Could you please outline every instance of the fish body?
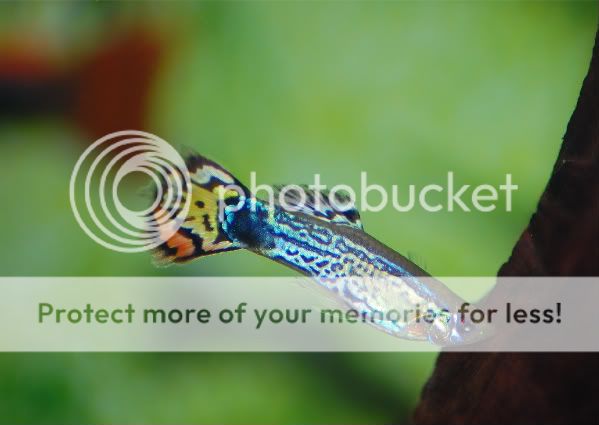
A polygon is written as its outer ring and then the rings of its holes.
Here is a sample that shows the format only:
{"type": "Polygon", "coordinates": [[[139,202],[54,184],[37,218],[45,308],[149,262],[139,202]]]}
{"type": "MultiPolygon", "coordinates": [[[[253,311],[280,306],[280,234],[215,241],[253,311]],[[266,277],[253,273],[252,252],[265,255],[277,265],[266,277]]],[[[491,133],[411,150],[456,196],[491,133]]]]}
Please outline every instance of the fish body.
{"type": "Polygon", "coordinates": [[[361,313],[374,326],[392,335],[406,339],[426,340],[443,345],[471,342],[480,337],[480,331],[458,319],[454,312],[464,301],[441,283],[403,256],[364,232],[356,207],[337,209],[324,195],[308,192],[307,198],[300,203],[296,195],[285,194],[278,198],[281,202],[256,199],[237,179],[217,164],[198,155],[192,155],[187,161],[192,186],[186,195],[192,197],[192,206],[187,217],[175,235],[164,241],[156,250],[156,256],[164,262],[184,262],[198,257],[236,249],[246,249],[284,265],[312,278],[320,285],[333,293],[334,297],[361,313]],[[399,314],[408,310],[413,313],[397,321],[390,318],[391,312],[399,314]],[[435,315],[424,320],[427,311],[435,315]]]}

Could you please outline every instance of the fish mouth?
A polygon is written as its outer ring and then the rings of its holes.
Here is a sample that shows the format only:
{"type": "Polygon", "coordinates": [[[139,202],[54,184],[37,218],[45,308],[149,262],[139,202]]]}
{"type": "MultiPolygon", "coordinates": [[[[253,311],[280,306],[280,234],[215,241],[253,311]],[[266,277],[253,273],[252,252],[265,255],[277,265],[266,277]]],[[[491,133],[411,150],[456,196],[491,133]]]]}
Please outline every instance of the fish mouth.
{"type": "Polygon", "coordinates": [[[456,347],[476,344],[491,338],[494,334],[494,327],[488,323],[474,323],[461,321],[455,314],[449,323],[434,323],[430,325],[428,336],[429,341],[434,344],[443,347],[456,347]]]}
{"type": "Polygon", "coordinates": [[[494,336],[495,332],[493,325],[486,323],[482,323],[478,324],[471,324],[459,328],[454,326],[448,339],[448,346],[454,346],[471,345],[479,343],[489,339],[494,336]]]}

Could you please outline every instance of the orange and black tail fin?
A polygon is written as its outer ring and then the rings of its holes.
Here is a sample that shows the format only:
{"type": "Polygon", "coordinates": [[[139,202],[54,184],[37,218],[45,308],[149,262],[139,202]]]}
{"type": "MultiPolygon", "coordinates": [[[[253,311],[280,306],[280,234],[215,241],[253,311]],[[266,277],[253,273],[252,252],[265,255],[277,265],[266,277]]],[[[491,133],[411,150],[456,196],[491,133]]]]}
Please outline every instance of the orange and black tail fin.
{"type": "MultiPolygon", "coordinates": [[[[240,189],[245,197],[248,191],[236,178],[218,164],[198,154],[192,154],[187,157],[186,161],[191,187],[187,188],[185,196],[191,196],[188,213],[184,219],[178,223],[179,227],[175,233],[165,231],[169,236],[162,239],[164,241],[154,251],[154,256],[157,263],[163,264],[187,262],[198,257],[239,249],[240,246],[228,238],[222,227],[222,212],[220,203],[230,198],[239,197],[240,193],[235,190],[225,188],[234,186],[240,189]]],[[[160,214],[164,207],[160,203],[153,214],[160,214]]],[[[166,189],[161,193],[167,193],[166,189]]]]}

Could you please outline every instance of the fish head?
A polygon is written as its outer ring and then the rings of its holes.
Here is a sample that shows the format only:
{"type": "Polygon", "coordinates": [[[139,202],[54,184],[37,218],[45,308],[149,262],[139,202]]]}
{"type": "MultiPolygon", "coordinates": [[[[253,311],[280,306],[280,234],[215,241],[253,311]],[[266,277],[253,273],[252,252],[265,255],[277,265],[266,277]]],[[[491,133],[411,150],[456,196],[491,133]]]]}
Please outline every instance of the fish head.
{"type": "Polygon", "coordinates": [[[429,341],[437,345],[444,346],[454,346],[475,344],[492,336],[493,332],[492,324],[486,323],[474,323],[467,317],[463,317],[458,313],[451,313],[447,312],[444,314],[438,315],[435,320],[430,326],[428,334],[429,341]]]}

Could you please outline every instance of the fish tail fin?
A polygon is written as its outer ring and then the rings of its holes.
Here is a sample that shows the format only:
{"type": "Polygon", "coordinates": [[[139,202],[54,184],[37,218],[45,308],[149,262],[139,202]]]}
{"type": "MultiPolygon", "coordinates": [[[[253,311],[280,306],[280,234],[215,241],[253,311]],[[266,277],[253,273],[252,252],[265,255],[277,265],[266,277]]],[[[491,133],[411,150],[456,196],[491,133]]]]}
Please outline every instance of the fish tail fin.
{"type": "MultiPolygon", "coordinates": [[[[191,187],[185,188],[186,192],[185,197],[190,196],[188,212],[182,219],[170,225],[179,226],[175,233],[166,228],[161,234],[161,243],[154,250],[154,259],[157,264],[166,265],[173,263],[183,263],[199,257],[235,250],[242,247],[229,238],[223,228],[223,212],[226,205],[237,205],[241,197],[248,197],[249,190],[237,180],[232,174],[216,163],[196,153],[187,154],[186,163],[191,187]]],[[[159,220],[160,214],[164,214],[166,208],[162,199],[152,214],[155,221],[159,220]]],[[[168,193],[168,187],[163,187],[162,193],[168,193]]],[[[162,181],[163,185],[172,184],[162,181]]]]}

